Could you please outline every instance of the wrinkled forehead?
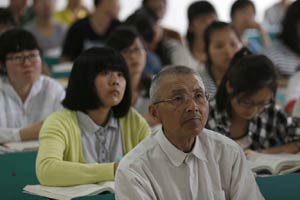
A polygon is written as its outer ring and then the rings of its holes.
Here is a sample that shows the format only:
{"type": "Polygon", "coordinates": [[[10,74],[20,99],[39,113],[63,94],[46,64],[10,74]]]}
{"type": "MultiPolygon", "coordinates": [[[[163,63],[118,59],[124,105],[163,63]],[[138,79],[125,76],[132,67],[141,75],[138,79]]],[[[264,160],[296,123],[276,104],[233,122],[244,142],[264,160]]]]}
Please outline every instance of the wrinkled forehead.
{"type": "Polygon", "coordinates": [[[205,92],[205,88],[202,80],[200,76],[193,74],[171,74],[169,75],[165,75],[161,81],[160,86],[161,92],[166,93],[171,93],[174,91],[182,91],[191,92],[197,89],[198,90],[205,92]]]}

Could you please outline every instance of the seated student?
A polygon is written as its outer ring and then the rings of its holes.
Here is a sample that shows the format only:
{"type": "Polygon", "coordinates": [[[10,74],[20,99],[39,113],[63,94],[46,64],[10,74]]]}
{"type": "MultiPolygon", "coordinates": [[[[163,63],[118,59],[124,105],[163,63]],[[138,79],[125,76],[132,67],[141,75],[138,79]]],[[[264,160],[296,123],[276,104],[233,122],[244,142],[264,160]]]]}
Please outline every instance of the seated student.
{"type": "Polygon", "coordinates": [[[233,200],[244,199],[263,199],[258,188],[253,175],[249,168],[245,157],[240,147],[231,140],[218,133],[204,129],[208,114],[208,97],[200,77],[197,72],[187,67],[179,66],[165,67],[161,72],[156,75],[152,81],[150,92],[151,105],[150,106],[150,112],[152,116],[162,123],[162,127],[148,137],[124,157],[119,166],[116,177],[116,199],[144,200],[173,199],[229,199],[233,200]]]}
{"type": "Polygon", "coordinates": [[[68,26],[72,25],[75,21],[83,18],[87,16],[89,12],[87,8],[83,5],[82,0],[68,0],[67,3],[66,7],[64,9],[54,13],[55,20],[67,26],[68,26]]]}
{"type": "Polygon", "coordinates": [[[19,27],[23,26],[27,23],[31,21],[34,17],[35,16],[34,12],[32,8],[28,6],[29,1],[27,0],[9,0],[9,4],[7,8],[12,14],[16,23],[17,26],[19,27]]]}
{"type": "Polygon", "coordinates": [[[280,75],[289,77],[295,73],[299,67],[300,63],[300,44],[299,46],[300,38],[300,31],[299,27],[300,21],[300,14],[299,10],[300,4],[300,0],[296,0],[290,5],[282,22],[282,29],[279,35],[278,39],[274,40],[272,44],[268,48],[267,47],[263,53],[269,57],[277,68],[278,68],[280,75]]]}
{"type": "Polygon", "coordinates": [[[177,42],[182,42],[182,39],[179,33],[176,31],[162,26],[161,22],[165,16],[167,9],[167,0],[143,0],[142,2],[142,6],[136,13],[140,12],[144,12],[149,14],[151,16],[157,20],[158,24],[158,28],[161,30],[163,38],[173,39],[179,41],[177,42]]]}
{"type": "Polygon", "coordinates": [[[16,23],[12,14],[8,9],[4,8],[0,8],[0,34],[16,26],[16,23]]]}
{"type": "Polygon", "coordinates": [[[0,76],[0,143],[12,141],[29,140],[38,139],[38,136],[40,128],[44,119],[53,112],[61,109],[61,101],[64,97],[65,93],[63,88],[59,83],[48,77],[41,75],[42,65],[40,50],[37,42],[33,35],[25,30],[17,29],[12,29],[3,33],[0,37],[0,64],[3,72],[0,76]]]}
{"type": "Polygon", "coordinates": [[[146,58],[146,64],[144,70],[145,73],[151,76],[152,75],[156,74],[160,71],[163,66],[160,58],[158,55],[151,47],[158,40],[156,39],[161,37],[161,36],[157,28],[156,22],[152,18],[147,15],[143,14],[145,13],[140,13],[140,14],[129,17],[125,23],[125,25],[129,26],[133,26],[137,30],[139,34],[142,38],[145,43],[144,42],[147,51],[146,58]]]}
{"type": "Polygon", "coordinates": [[[130,108],[131,100],[130,80],[128,68],[124,59],[120,54],[113,50],[108,48],[100,48],[94,47],[84,52],[75,60],[66,92],[66,96],[62,103],[66,110],[52,114],[44,123],[40,133],[40,145],[37,157],[36,168],[37,177],[41,184],[52,186],[68,186],[114,180],[114,175],[121,157],[128,152],[142,140],[147,136],[150,131],[146,121],[134,109],[130,108]]]}
{"type": "Polygon", "coordinates": [[[203,70],[204,67],[207,60],[207,57],[204,46],[204,37],[203,37],[205,29],[214,21],[217,19],[217,13],[214,7],[210,2],[201,0],[202,1],[196,1],[191,4],[188,8],[187,14],[188,20],[188,28],[186,36],[186,42],[182,45],[173,41],[171,44],[173,48],[171,52],[172,64],[177,65],[182,65],[190,67],[199,71],[203,70]]]}
{"type": "Polygon", "coordinates": [[[234,28],[230,24],[223,22],[216,21],[210,24],[207,28],[204,33],[205,50],[207,57],[206,66],[200,73],[204,83],[206,90],[210,95],[210,96],[214,96],[220,83],[230,64],[231,60],[235,54],[242,46],[242,44],[234,28]]]}
{"type": "Polygon", "coordinates": [[[256,12],[254,3],[250,0],[236,0],[232,5],[230,12],[231,21],[239,36],[243,41],[245,45],[246,46],[253,52],[257,54],[257,53],[261,53],[264,48],[268,47],[270,43],[270,39],[268,35],[264,29],[262,25],[255,20],[255,12],[256,12]],[[256,32],[251,32],[253,36],[253,33],[258,37],[260,41],[255,40],[250,38],[250,34],[248,31],[251,29],[255,31],[256,32]]]}
{"type": "Polygon", "coordinates": [[[281,24],[284,17],[288,8],[292,2],[291,0],[276,0],[278,1],[265,10],[263,22],[264,28],[265,26],[267,30],[271,32],[280,32],[278,31],[282,29],[281,24]]]}
{"type": "Polygon", "coordinates": [[[209,119],[206,126],[207,128],[221,133],[231,138],[236,141],[245,149],[249,149],[265,153],[295,153],[299,151],[299,142],[292,142],[300,139],[299,131],[300,127],[300,120],[290,118],[278,107],[274,104],[274,98],[277,87],[277,72],[272,62],[266,56],[260,55],[253,55],[246,49],[242,49],[236,56],[224,77],[218,89],[215,99],[210,102],[210,110],[209,119]]]}
{"type": "MultiPolygon", "coordinates": [[[[133,25],[138,26],[138,29],[144,29],[149,37],[150,33],[154,36],[150,40],[144,39],[149,43],[148,48],[156,54],[159,58],[163,66],[172,64],[171,61],[171,57],[169,45],[169,41],[175,41],[181,43],[182,41],[180,34],[173,30],[164,28],[160,23],[164,16],[166,11],[167,0],[142,0],[142,7],[135,12],[127,18],[126,22],[127,22],[133,25]],[[142,20],[146,20],[150,20],[144,22],[145,24],[142,23],[142,20]]],[[[143,37],[144,35],[142,32],[141,34],[143,37]]]]}
{"type": "Polygon", "coordinates": [[[107,45],[115,49],[121,53],[125,59],[129,68],[130,78],[131,82],[132,100],[131,105],[135,107],[140,114],[142,114],[150,125],[154,125],[155,123],[152,118],[148,113],[149,99],[149,91],[151,79],[147,74],[143,72],[146,62],[146,52],[144,44],[142,39],[134,29],[129,27],[120,27],[115,30],[110,36],[107,41],[107,45]]]}
{"type": "Polygon", "coordinates": [[[73,23],[67,32],[64,42],[62,50],[61,61],[64,62],[73,61],[79,56],[81,52],[92,47],[100,47],[105,45],[105,42],[112,30],[117,27],[120,23],[117,17],[120,9],[119,0],[94,0],[94,12],[88,16],[73,23]]]}
{"type": "Polygon", "coordinates": [[[62,43],[65,36],[66,29],[64,25],[55,21],[53,14],[54,13],[56,0],[33,0],[33,8],[35,13],[35,17],[30,23],[26,24],[24,28],[32,33],[36,38],[42,50],[44,55],[49,56],[59,57],[60,55],[62,43]]]}

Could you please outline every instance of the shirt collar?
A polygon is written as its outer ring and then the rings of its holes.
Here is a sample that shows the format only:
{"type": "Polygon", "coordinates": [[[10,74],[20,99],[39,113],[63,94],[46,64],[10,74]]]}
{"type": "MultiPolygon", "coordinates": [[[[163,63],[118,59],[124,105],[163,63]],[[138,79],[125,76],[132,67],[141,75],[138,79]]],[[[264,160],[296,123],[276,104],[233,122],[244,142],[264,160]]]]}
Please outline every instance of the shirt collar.
{"type": "MultiPolygon", "coordinates": [[[[42,85],[44,77],[42,75],[40,76],[39,76],[37,80],[33,83],[29,93],[26,99],[24,104],[26,104],[30,98],[37,95],[42,89],[42,85]]],[[[21,103],[21,100],[19,96],[11,84],[7,76],[2,78],[2,87],[6,93],[13,97],[17,98],[21,103]]]]}
{"type": "Polygon", "coordinates": [[[110,112],[108,121],[106,125],[104,127],[102,126],[97,125],[86,113],[79,111],[77,111],[77,115],[80,126],[82,130],[88,133],[94,133],[98,131],[99,130],[103,129],[112,128],[116,129],[118,128],[118,124],[117,119],[113,117],[113,113],[111,112],[110,112]]]}
{"type": "Polygon", "coordinates": [[[190,153],[185,153],[174,146],[166,137],[163,132],[162,128],[160,128],[155,136],[160,146],[174,166],[179,167],[184,161],[188,155],[192,154],[197,157],[197,158],[202,160],[207,161],[206,156],[205,158],[205,153],[203,150],[199,137],[196,137],[195,145],[190,153]]]}
{"type": "Polygon", "coordinates": [[[204,147],[203,149],[204,143],[203,145],[204,141],[208,141],[206,140],[208,139],[204,138],[206,133],[203,131],[202,131],[199,136],[196,137],[195,145],[194,146],[191,152],[194,155],[199,159],[204,161],[206,162],[207,160],[206,155],[206,151],[204,147]]]}

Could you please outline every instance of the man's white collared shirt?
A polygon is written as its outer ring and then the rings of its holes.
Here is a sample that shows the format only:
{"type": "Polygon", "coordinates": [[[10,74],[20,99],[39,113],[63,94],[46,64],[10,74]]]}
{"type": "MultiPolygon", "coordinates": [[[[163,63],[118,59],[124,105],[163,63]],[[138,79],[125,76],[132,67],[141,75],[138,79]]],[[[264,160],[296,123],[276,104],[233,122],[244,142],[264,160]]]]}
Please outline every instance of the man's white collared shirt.
{"type": "Polygon", "coordinates": [[[193,200],[241,200],[264,199],[259,190],[253,175],[249,168],[245,157],[240,147],[233,141],[220,134],[204,129],[202,133],[196,137],[196,141],[193,150],[189,153],[182,152],[169,142],[163,133],[162,129],[158,129],[124,157],[119,166],[116,176],[116,200],[123,200],[193,200]]]}

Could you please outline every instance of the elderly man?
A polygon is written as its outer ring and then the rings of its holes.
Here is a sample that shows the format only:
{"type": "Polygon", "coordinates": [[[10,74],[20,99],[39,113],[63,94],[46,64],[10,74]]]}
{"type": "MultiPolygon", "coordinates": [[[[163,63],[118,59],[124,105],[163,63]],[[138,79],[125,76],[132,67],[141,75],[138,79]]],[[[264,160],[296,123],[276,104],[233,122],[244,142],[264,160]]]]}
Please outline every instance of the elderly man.
{"type": "Polygon", "coordinates": [[[264,199],[261,194],[258,188],[252,173],[249,169],[244,155],[240,147],[233,141],[225,137],[218,133],[204,129],[207,119],[208,113],[208,97],[206,93],[201,79],[196,72],[189,68],[180,66],[166,68],[161,71],[153,80],[150,91],[150,98],[152,103],[149,109],[152,116],[162,123],[162,127],[147,138],[128,154],[124,157],[119,166],[116,177],[116,199],[123,200],[151,200],[155,199],[166,200],[175,199],[196,200],[203,199],[207,200],[220,199],[242,200],[264,199]]]}

